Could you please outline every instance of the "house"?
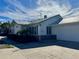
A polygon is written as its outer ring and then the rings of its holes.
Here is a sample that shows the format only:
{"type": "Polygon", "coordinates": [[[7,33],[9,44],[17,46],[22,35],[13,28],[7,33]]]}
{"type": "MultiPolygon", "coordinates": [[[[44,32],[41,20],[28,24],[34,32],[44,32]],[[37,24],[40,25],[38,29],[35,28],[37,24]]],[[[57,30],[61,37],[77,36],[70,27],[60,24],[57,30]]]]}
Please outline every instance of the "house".
{"type": "Polygon", "coordinates": [[[12,22],[12,26],[10,27],[10,31],[11,30],[9,34],[15,34],[19,31],[20,31],[22,26],[19,24],[14,20],[12,22]]]}
{"type": "Polygon", "coordinates": [[[52,35],[52,30],[50,26],[56,24],[57,24],[63,19],[60,15],[56,15],[51,17],[47,17],[47,15],[45,15],[43,19],[35,20],[31,21],[28,23],[26,23],[26,26],[24,26],[20,24],[17,23],[16,25],[11,28],[12,33],[16,34],[19,30],[27,29],[28,30],[32,33],[29,34],[35,36],[39,39],[43,39],[47,38],[47,37],[52,35]]]}
{"type": "Polygon", "coordinates": [[[73,41],[79,42],[79,17],[77,16],[69,18],[67,18],[62,20],[59,24],[50,26],[52,27],[52,35],[57,35],[57,39],[60,40],[73,41]]]}
{"type": "Polygon", "coordinates": [[[23,25],[19,24],[19,21],[13,28],[12,26],[12,31],[14,32],[11,32],[15,34],[20,30],[27,29],[28,30],[32,33],[29,34],[32,35],[36,36],[39,40],[44,39],[52,39],[55,34],[58,40],[74,41],[79,42],[79,17],[77,16],[69,18],[63,19],[60,15],[56,15],[51,17],[47,17],[46,14],[43,19],[34,20],[30,22],[24,24],[27,24],[25,25],[21,24],[23,25]]]}

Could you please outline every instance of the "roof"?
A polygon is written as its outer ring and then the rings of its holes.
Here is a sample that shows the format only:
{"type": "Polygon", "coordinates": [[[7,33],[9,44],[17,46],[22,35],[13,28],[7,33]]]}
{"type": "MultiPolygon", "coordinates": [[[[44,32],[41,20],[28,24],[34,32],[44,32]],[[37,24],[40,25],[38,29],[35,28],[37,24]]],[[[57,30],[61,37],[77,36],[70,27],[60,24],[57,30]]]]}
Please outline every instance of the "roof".
{"type": "Polygon", "coordinates": [[[21,20],[22,21],[17,20],[13,20],[16,24],[25,25],[25,24],[29,24],[31,23],[27,21],[23,21],[21,20]]]}
{"type": "Polygon", "coordinates": [[[66,18],[62,20],[59,24],[64,24],[68,23],[79,22],[79,16],[73,16],[75,17],[66,18]]]}
{"type": "Polygon", "coordinates": [[[55,17],[62,18],[60,15],[56,15],[45,19],[43,18],[31,21],[27,22],[29,21],[25,21],[25,22],[16,20],[14,21],[18,24],[23,24],[21,25],[25,24],[27,25],[31,24],[29,25],[34,24],[38,24],[48,20],[55,17]]]}
{"type": "Polygon", "coordinates": [[[31,24],[38,24],[48,20],[55,17],[62,18],[60,15],[56,15],[45,19],[43,18],[44,19],[39,19],[35,21],[32,21],[31,24]]]}

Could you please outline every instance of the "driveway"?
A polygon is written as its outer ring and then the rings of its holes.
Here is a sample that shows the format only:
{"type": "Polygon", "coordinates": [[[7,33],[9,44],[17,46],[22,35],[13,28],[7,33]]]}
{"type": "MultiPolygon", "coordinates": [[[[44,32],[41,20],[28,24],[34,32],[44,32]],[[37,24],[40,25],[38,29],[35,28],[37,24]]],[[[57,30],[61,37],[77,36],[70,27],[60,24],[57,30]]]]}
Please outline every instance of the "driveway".
{"type": "MultiPolygon", "coordinates": [[[[0,49],[0,59],[79,59],[79,43],[77,42],[64,41],[58,40],[60,41],[50,41],[52,40],[48,41],[47,40],[45,41],[35,42],[23,44],[13,44],[12,42],[12,45],[14,45],[14,48],[0,49]]],[[[11,40],[10,43],[11,45],[11,40]]]]}
{"type": "Polygon", "coordinates": [[[23,49],[14,48],[6,49],[0,49],[0,59],[79,59],[79,50],[73,49],[68,48],[54,45],[54,46],[41,47],[37,48],[25,49],[21,50],[23,49]]]}

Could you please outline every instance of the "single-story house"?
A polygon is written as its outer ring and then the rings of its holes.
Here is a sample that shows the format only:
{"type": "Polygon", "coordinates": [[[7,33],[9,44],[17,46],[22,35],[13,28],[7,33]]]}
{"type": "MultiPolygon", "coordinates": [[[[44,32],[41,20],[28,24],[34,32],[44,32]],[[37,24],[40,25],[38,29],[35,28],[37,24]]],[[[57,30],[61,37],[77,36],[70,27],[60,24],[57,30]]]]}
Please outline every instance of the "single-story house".
{"type": "Polygon", "coordinates": [[[15,34],[20,30],[26,29],[30,30],[31,34],[29,35],[33,35],[39,37],[39,39],[44,38],[48,36],[52,35],[52,32],[51,25],[59,24],[58,23],[63,19],[60,15],[56,15],[51,17],[47,17],[47,15],[45,15],[43,19],[35,20],[34,20],[30,22],[26,23],[26,26],[19,24],[19,22],[17,23],[16,21],[17,24],[11,28],[12,33],[11,31],[11,33],[15,34]]]}
{"type": "Polygon", "coordinates": [[[12,31],[12,33],[16,34],[19,30],[26,29],[30,30],[31,32],[30,36],[31,35],[34,35],[38,37],[39,39],[44,38],[44,39],[51,36],[52,35],[56,35],[57,39],[60,40],[73,41],[79,42],[79,17],[77,16],[64,19],[59,15],[56,15],[48,18],[47,16],[43,16],[45,17],[42,19],[37,20],[26,23],[26,26],[20,25],[19,22],[13,27],[12,28],[13,33],[12,31]]]}
{"type": "Polygon", "coordinates": [[[60,40],[73,41],[79,42],[79,17],[77,16],[73,17],[72,17],[64,19],[58,24],[50,26],[52,27],[52,35],[57,35],[57,39],[60,40]]]}

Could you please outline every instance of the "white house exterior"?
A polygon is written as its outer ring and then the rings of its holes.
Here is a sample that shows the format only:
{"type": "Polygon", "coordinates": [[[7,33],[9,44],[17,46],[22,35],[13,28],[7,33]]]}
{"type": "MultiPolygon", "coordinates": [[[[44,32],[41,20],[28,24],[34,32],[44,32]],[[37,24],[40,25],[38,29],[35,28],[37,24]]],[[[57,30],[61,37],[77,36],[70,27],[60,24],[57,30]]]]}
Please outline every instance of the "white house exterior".
{"type": "Polygon", "coordinates": [[[60,40],[73,41],[79,42],[79,18],[75,17],[72,18],[64,19],[60,22],[60,23],[56,25],[52,25],[52,35],[57,35],[57,39],[60,40]]]}
{"type": "MultiPolygon", "coordinates": [[[[43,36],[44,37],[48,35],[52,35],[51,31],[52,31],[50,26],[53,25],[58,24],[62,19],[63,18],[59,15],[57,15],[47,18],[46,16],[44,19],[36,20],[38,21],[33,21],[28,24],[27,23],[25,27],[26,29],[31,31],[31,34],[29,35],[34,35],[40,37],[38,36],[42,37],[43,36]]],[[[23,30],[23,26],[21,25],[16,24],[13,28],[13,30],[12,30],[14,33],[15,35],[19,30],[23,30]]]]}
{"type": "Polygon", "coordinates": [[[31,34],[29,35],[33,35],[39,38],[40,40],[43,36],[43,38],[47,38],[47,36],[54,35],[56,35],[57,39],[60,40],[73,41],[79,42],[79,17],[75,17],[66,19],[63,19],[60,15],[56,15],[48,18],[41,19],[36,21],[29,22],[31,23],[26,24],[26,26],[23,26],[19,24],[16,24],[13,28],[12,26],[12,30],[13,32],[11,33],[15,34],[20,30],[27,29],[31,31],[31,34]]]}
{"type": "Polygon", "coordinates": [[[57,15],[55,16],[54,16],[43,21],[38,24],[38,35],[51,35],[51,32],[51,28],[49,27],[54,24],[58,24],[62,19],[63,18],[59,16],[61,15],[57,15]],[[49,29],[47,28],[50,28],[50,31],[49,29]],[[47,30],[49,31],[47,32],[47,30]],[[50,32],[49,34],[48,32],[50,32]]]}
{"type": "Polygon", "coordinates": [[[51,31],[52,31],[50,26],[54,24],[58,24],[62,19],[63,18],[59,15],[54,16],[49,18],[45,18],[44,20],[37,21],[39,22],[35,21],[37,22],[32,22],[28,27],[32,28],[30,27],[35,28],[30,31],[34,32],[36,32],[32,34],[38,36],[41,36],[52,35],[51,31]]]}

